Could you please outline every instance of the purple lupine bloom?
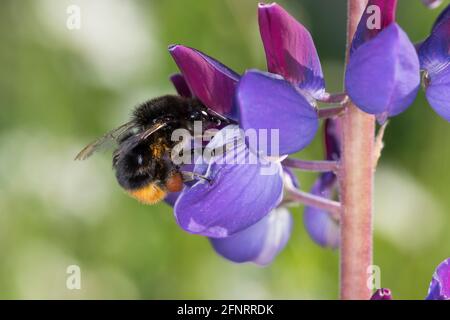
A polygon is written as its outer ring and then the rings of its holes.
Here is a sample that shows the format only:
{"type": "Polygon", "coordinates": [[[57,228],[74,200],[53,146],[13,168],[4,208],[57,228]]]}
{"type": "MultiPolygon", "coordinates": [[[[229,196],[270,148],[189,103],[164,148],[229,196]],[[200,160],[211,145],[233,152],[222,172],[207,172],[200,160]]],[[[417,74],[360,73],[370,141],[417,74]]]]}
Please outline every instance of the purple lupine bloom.
{"type": "Polygon", "coordinates": [[[415,100],[420,84],[420,69],[419,62],[415,48],[406,34],[395,21],[396,0],[370,0],[360,21],[352,42],[349,61],[346,71],[345,80],[346,91],[353,102],[362,110],[371,114],[377,115],[379,122],[384,123],[388,117],[394,116],[404,111],[415,100]]]}
{"type": "Polygon", "coordinates": [[[438,18],[433,27],[430,35],[419,47],[418,51],[421,65],[421,69],[425,71],[425,83],[424,85],[427,99],[433,109],[442,117],[446,120],[450,122],[450,5],[448,5],[438,18]]]}
{"type": "MultiPolygon", "coordinates": [[[[305,209],[303,218],[305,227],[310,236],[315,242],[324,247],[337,248],[339,245],[340,235],[339,223],[326,211],[308,205],[305,209]]],[[[326,160],[331,160],[335,161],[339,160],[341,151],[340,130],[340,118],[326,119],[324,126],[324,136],[326,160]]],[[[331,199],[338,187],[338,183],[336,175],[331,172],[327,172],[321,174],[312,187],[311,193],[322,197],[331,199]]]]}
{"type": "MultiPolygon", "coordinates": [[[[284,246],[289,238],[291,227],[291,218],[286,209],[281,206],[283,183],[294,183],[279,162],[283,156],[299,151],[310,143],[318,128],[318,114],[312,103],[324,95],[324,83],[320,63],[313,43],[308,31],[277,4],[259,5],[258,10],[261,34],[265,49],[270,73],[255,70],[247,71],[242,78],[218,61],[197,50],[179,45],[171,46],[169,50],[178,66],[191,92],[210,108],[236,120],[242,130],[277,129],[279,133],[279,143],[274,150],[270,138],[267,144],[257,144],[257,149],[248,149],[240,129],[232,126],[225,129],[235,133],[232,138],[241,142],[234,145],[233,155],[243,158],[252,156],[258,160],[252,164],[232,164],[222,163],[212,156],[208,165],[195,166],[194,171],[211,179],[211,183],[199,181],[184,190],[174,203],[176,220],[183,229],[192,233],[210,237],[213,246],[218,253],[232,261],[241,262],[251,261],[260,264],[268,264],[284,246]],[[274,174],[262,175],[260,170],[266,166],[271,167],[274,174]],[[276,38],[281,31],[284,37],[276,38]]],[[[206,149],[225,145],[228,141],[220,133],[206,147],[206,149]]]]}
{"type": "MultiPolygon", "coordinates": [[[[291,233],[291,216],[286,217],[286,209],[277,206],[281,202],[283,177],[280,163],[274,165],[279,174],[260,176],[261,163],[242,165],[216,164],[213,158],[208,166],[200,165],[193,168],[194,172],[207,175],[213,179],[212,185],[201,181],[186,189],[179,195],[168,196],[167,201],[175,207],[175,217],[180,226],[186,231],[210,237],[212,245],[218,253],[230,260],[237,262],[246,262],[251,261],[258,264],[268,264],[285,245],[291,233]],[[255,189],[251,190],[252,185],[255,189]]],[[[177,80],[182,79],[186,82],[172,80],[179,93],[181,88],[189,88],[189,92],[204,102],[209,108],[232,117],[235,109],[230,98],[234,96],[234,87],[237,82],[237,74],[212,58],[194,49],[182,46],[173,46],[169,49],[183,74],[182,78],[175,76],[177,80]],[[221,92],[218,96],[213,92],[221,92]]],[[[205,147],[210,148],[215,144],[220,144],[220,134],[205,147]]],[[[237,153],[249,154],[248,148],[240,148],[237,153]]]]}
{"type": "Polygon", "coordinates": [[[426,298],[428,300],[450,300],[450,258],[448,258],[439,265],[436,270],[432,278],[429,289],[428,294],[426,298]]]}

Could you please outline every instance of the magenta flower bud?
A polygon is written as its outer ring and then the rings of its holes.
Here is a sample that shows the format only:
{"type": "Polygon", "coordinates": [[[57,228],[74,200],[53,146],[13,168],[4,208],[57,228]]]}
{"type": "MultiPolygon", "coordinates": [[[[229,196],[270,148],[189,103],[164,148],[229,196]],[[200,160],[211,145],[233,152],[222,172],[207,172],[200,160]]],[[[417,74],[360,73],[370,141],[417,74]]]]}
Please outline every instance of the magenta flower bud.
{"type": "Polygon", "coordinates": [[[372,295],[371,300],[392,300],[392,294],[390,289],[384,288],[380,288],[382,289],[379,289],[372,295]]]}

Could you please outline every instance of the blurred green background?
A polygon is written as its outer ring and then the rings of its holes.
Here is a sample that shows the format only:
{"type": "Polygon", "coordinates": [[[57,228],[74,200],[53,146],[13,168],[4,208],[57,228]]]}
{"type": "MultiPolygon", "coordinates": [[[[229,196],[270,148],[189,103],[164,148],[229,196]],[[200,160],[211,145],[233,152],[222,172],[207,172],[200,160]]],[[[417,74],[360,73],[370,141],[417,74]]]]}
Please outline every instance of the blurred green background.
{"type": "MultiPolygon", "coordinates": [[[[167,77],[177,69],[167,52],[167,44],[180,43],[200,49],[241,73],[247,68],[265,69],[265,59],[257,28],[256,1],[228,0],[150,1],[96,0],[57,0],[22,1],[2,0],[0,15],[0,299],[76,298],[217,299],[224,298],[333,299],[338,297],[338,252],[318,247],[306,234],[302,222],[302,208],[294,209],[295,227],[289,245],[268,268],[233,264],[217,256],[204,238],[185,233],[176,224],[168,205],[144,206],[126,196],[115,182],[109,154],[101,154],[85,162],[74,162],[73,157],[87,142],[125,121],[134,105],[148,98],[174,92],[167,77]],[[67,290],[66,285],[66,267],[73,264],[81,266],[82,290],[67,290]],[[67,7],[70,3],[81,7],[81,30],[70,30],[66,27],[67,7]]],[[[396,299],[424,299],[433,272],[438,263],[450,256],[450,150],[449,145],[450,125],[434,113],[421,91],[414,105],[403,114],[391,120],[385,138],[386,145],[376,178],[375,263],[381,267],[381,285],[392,289],[396,299]]],[[[329,92],[341,91],[345,34],[345,0],[279,0],[281,4],[303,23],[313,35],[323,66],[329,92]]],[[[400,0],[397,19],[415,42],[424,39],[440,9],[429,11],[417,0],[400,0]]],[[[319,136],[316,142],[300,155],[303,159],[318,159],[323,156],[319,136]]],[[[315,178],[314,174],[300,173],[302,188],[308,190],[315,178]]]]}

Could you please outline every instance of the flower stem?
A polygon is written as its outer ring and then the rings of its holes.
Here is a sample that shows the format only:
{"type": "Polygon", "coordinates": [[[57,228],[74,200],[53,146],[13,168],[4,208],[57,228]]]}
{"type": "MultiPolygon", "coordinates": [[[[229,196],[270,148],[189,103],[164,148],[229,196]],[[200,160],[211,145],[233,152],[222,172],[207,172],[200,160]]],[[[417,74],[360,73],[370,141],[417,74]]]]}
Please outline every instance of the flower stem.
{"type": "MultiPolygon", "coordinates": [[[[371,291],[367,284],[368,276],[367,270],[372,263],[372,213],[373,199],[374,145],[375,121],[374,116],[365,113],[358,109],[350,100],[346,105],[347,109],[342,118],[342,156],[340,169],[338,173],[341,191],[341,201],[342,205],[341,220],[340,285],[340,293],[341,299],[370,299],[371,291]]],[[[348,0],[347,52],[347,61],[348,61],[350,45],[360,18],[368,0],[348,0]]]]}
{"type": "Polygon", "coordinates": [[[320,102],[330,104],[343,104],[347,102],[348,100],[348,95],[345,93],[335,93],[333,94],[328,94],[323,98],[319,100],[320,102]]]}
{"type": "Polygon", "coordinates": [[[341,115],[345,110],[345,106],[342,106],[341,105],[334,107],[322,108],[318,109],[318,114],[319,118],[324,119],[333,117],[341,115]]]}
{"type": "Polygon", "coordinates": [[[288,158],[281,163],[288,167],[305,171],[320,172],[336,172],[338,169],[338,161],[307,161],[298,159],[288,158]]]}
{"type": "Polygon", "coordinates": [[[286,188],[287,193],[290,199],[305,205],[311,206],[327,211],[331,216],[331,217],[337,221],[341,220],[340,219],[341,204],[339,202],[311,194],[297,189],[292,187],[293,188],[286,188]]]}

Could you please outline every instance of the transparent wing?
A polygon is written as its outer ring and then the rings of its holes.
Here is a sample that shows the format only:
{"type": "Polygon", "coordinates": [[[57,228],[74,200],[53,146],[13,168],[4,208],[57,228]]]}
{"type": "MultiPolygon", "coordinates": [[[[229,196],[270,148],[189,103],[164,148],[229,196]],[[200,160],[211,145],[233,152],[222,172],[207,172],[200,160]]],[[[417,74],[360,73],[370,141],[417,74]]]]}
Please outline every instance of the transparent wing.
{"type": "Polygon", "coordinates": [[[159,130],[167,126],[168,122],[158,122],[153,125],[147,129],[135,135],[131,136],[122,142],[121,141],[120,148],[114,153],[114,158],[118,160],[121,157],[126,154],[134,148],[141,142],[148,138],[149,137],[154,133],[159,130]]]}
{"type": "Polygon", "coordinates": [[[120,138],[121,137],[135,127],[133,120],[129,122],[124,124],[110,131],[101,137],[91,143],[85,147],[76,155],[75,160],[84,160],[86,159],[99,150],[114,146],[120,138]]]}

